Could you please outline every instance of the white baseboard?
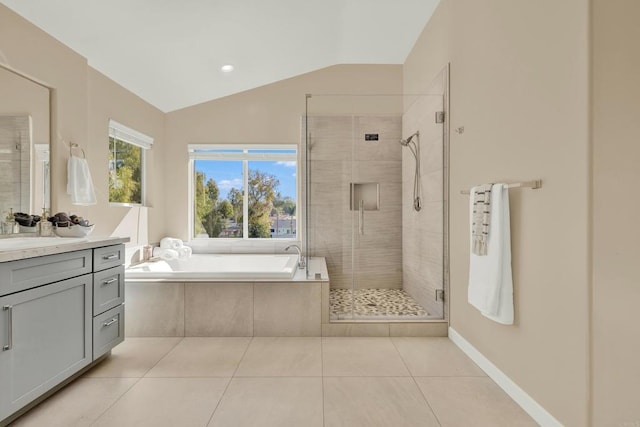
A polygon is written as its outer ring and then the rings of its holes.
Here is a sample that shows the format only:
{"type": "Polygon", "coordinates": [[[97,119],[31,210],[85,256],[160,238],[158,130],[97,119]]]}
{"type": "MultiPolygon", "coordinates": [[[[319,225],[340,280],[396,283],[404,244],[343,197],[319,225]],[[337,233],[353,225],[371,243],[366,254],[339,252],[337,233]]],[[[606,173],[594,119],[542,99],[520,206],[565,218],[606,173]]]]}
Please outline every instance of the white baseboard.
{"type": "Polygon", "coordinates": [[[556,419],[503,372],[498,368],[461,335],[454,330],[453,328],[449,327],[449,338],[468,356],[500,387],[539,424],[544,427],[563,427],[563,425],[556,419]]]}

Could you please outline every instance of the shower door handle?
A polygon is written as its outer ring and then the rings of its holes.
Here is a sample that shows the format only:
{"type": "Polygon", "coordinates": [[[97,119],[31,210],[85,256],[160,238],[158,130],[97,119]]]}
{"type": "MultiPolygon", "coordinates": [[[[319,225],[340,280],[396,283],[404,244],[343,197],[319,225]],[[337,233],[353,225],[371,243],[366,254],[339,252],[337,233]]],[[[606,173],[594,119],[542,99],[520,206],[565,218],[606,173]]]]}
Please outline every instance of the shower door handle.
{"type": "Polygon", "coordinates": [[[359,200],[359,233],[360,235],[364,235],[364,200],[360,199],[362,200],[359,200]]]}

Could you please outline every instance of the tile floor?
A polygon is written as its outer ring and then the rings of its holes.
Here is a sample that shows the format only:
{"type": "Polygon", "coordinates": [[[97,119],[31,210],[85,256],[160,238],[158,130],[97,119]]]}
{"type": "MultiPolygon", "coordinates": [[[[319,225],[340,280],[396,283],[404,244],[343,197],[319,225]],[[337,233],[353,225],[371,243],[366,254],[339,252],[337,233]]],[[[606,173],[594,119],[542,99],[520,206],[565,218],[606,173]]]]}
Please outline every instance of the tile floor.
{"type": "Polygon", "coordinates": [[[16,421],[12,426],[118,426],[170,426],[257,427],[261,426],[294,427],[422,426],[467,427],[533,426],[538,425],[447,338],[255,338],[129,338],[114,350],[109,358],[16,421]]]}

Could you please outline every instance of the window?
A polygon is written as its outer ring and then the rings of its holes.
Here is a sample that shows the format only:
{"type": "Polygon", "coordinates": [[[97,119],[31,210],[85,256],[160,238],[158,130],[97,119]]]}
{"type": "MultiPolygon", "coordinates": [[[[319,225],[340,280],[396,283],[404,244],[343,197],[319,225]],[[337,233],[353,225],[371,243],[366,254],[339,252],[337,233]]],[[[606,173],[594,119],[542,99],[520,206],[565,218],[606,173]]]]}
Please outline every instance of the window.
{"type": "Polygon", "coordinates": [[[190,145],[191,177],[190,190],[192,211],[191,234],[194,238],[277,239],[295,239],[297,235],[297,148],[293,145],[226,146],[216,145],[190,145]]]}
{"type": "Polygon", "coordinates": [[[111,119],[109,125],[109,202],[115,204],[144,205],[144,177],[145,151],[151,148],[154,139],[125,126],[111,119]]]}

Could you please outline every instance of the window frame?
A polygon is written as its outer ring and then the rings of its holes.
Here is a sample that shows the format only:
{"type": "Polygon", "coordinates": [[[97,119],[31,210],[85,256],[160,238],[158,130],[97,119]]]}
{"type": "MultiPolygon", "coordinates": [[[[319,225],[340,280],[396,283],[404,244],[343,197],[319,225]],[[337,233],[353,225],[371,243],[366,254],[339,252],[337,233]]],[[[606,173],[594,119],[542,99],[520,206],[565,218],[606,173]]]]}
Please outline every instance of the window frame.
{"type": "Polygon", "coordinates": [[[263,144],[188,144],[189,161],[188,174],[188,193],[189,241],[206,242],[294,242],[299,241],[300,223],[299,215],[300,209],[299,205],[301,190],[299,173],[300,157],[300,151],[297,144],[276,144],[267,143],[263,144]],[[238,161],[242,162],[243,176],[243,234],[242,238],[195,237],[195,207],[194,190],[195,160],[217,160],[238,161]],[[248,206],[248,175],[249,170],[248,166],[251,161],[296,161],[295,194],[296,209],[295,222],[295,237],[279,238],[267,238],[249,237],[248,206]],[[249,153],[248,150],[292,150],[296,153],[249,153]],[[242,152],[216,153],[210,153],[196,152],[199,150],[242,150],[242,152]]]}
{"type": "Polygon", "coordinates": [[[126,207],[147,207],[147,202],[146,175],[147,151],[151,149],[154,141],[154,139],[138,131],[120,123],[110,118],[108,125],[108,141],[112,138],[137,147],[141,149],[140,162],[140,203],[120,202],[111,202],[109,191],[107,189],[109,206],[126,207]]]}

